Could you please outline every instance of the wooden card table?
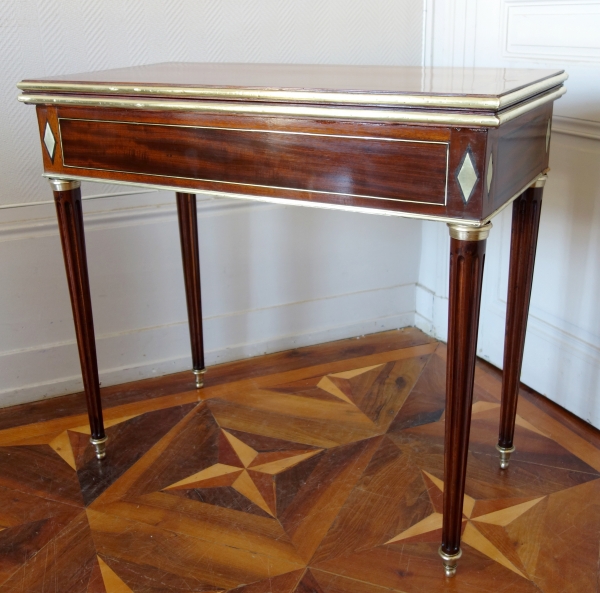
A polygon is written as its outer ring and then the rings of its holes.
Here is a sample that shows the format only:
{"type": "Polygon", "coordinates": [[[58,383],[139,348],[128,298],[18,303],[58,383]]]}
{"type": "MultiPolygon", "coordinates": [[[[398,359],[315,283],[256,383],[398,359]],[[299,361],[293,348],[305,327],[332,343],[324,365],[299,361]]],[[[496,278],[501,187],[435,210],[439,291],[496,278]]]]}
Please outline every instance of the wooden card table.
{"type": "Polygon", "coordinates": [[[75,324],[92,437],[98,459],[104,458],[106,438],[103,424],[79,182],[91,180],[176,190],[193,363],[197,388],[203,387],[204,361],[195,193],[199,192],[279,203],[428,219],[448,223],[451,236],[443,536],[440,552],[448,577],[455,574],[459,552],[485,245],[494,215],[513,203],[512,233],[499,450],[501,468],[507,468],[512,450],[517,400],[543,190],[547,170],[553,102],[564,93],[564,71],[487,69],[432,69],[393,67],[169,63],[20,82],[21,102],[36,105],[45,174],[53,188],[75,324]]]}

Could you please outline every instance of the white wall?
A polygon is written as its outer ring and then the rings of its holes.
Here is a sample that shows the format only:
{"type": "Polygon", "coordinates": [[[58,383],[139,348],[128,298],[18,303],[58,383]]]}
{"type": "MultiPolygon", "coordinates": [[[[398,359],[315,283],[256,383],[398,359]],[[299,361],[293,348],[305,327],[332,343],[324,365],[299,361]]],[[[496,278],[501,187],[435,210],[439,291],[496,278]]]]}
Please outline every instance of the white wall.
{"type": "MultiPolygon", "coordinates": [[[[235,1],[132,1],[4,0],[0,3],[0,50],[4,58],[0,76],[0,304],[0,407],[81,390],[82,386],[60,244],[52,205],[30,205],[9,210],[1,206],[51,200],[50,188],[40,176],[42,169],[34,109],[17,103],[16,82],[23,78],[172,60],[197,61],[252,61],[369,64],[419,64],[422,58],[421,0],[327,1],[287,2],[271,0],[235,1]]],[[[415,295],[420,253],[420,223],[416,221],[216,199],[199,199],[199,225],[207,358],[208,365],[253,355],[410,325],[414,323],[415,295]]],[[[114,196],[83,203],[101,382],[105,385],[187,369],[191,366],[174,197],[167,192],[124,192],[123,187],[84,183],[83,195],[114,196]]]]}
{"type": "MultiPolygon", "coordinates": [[[[600,309],[597,296],[600,292],[600,33],[600,1],[570,2],[562,0],[427,0],[425,47],[426,63],[436,65],[565,68],[570,75],[567,94],[555,104],[550,160],[551,169],[545,191],[522,378],[523,382],[600,428],[600,309]]],[[[511,213],[507,210],[495,219],[488,243],[478,353],[498,367],[502,367],[511,213]]],[[[447,266],[449,242],[447,230],[440,225],[424,222],[422,234],[423,248],[417,299],[417,325],[446,340],[448,284],[447,266]]]]}
{"type": "MultiPolygon", "coordinates": [[[[51,199],[49,189],[40,176],[41,164],[34,110],[17,103],[15,83],[22,78],[171,60],[343,63],[564,67],[570,72],[569,93],[556,104],[551,153],[551,176],[546,188],[523,376],[523,381],[600,428],[600,310],[595,296],[600,293],[600,168],[599,1],[569,2],[558,0],[465,0],[281,1],[133,1],[3,0],[0,4],[0,49],[4,57],[0,77],[0,206],[51,199]]],[[[199,206],[208,364],[256,354],[416,323],[441,339],[446,339],[448,234],[443,224],[208,199],[199,206]]],[[[184,297],[173,198],[165,192],[141,192],[84,203],[101,376],[104,385],[189,368],[190,364],[184,297]]],[[[79,390],[81,386],[72,322],[56,226],[51,205],[0,210],[0,406],[79,390]]],[[[502,366],[510,213],[497,217],[488,245],[479,354],[498,366],[502,366]]],[[[84,183],[83,194],[116,195],[123,187],[84,183]]]]}

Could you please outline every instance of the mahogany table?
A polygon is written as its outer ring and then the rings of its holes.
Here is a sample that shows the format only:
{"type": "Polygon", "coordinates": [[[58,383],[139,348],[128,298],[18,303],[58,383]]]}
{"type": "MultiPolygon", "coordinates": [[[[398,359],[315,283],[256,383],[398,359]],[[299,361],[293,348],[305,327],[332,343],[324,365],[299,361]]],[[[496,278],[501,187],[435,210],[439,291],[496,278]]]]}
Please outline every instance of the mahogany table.
{"type": "Polygon", "coordinates": [[[45,171],[53,188],[75,325],[93,443],[99,460],[105,456],[106,437],[103,424],[81,204],[80,180],[103,181],[176,190],[194,373],[198,389],[203,386],[204,362],[195,192],[290,204],[437,220],[448,224],[451,236],[443,534],[440,552],[448,577],[455,574],[459,552],[485,245],[492,219],[503,208],[513,203],[512,233],[499,445],[501,469],[507,468],[513,444],[517,400],[543,190],[547,170],[553,102],[564,93],[565,71],[486,69],[433,69],[392,67],[169,63],[20,82],[20,101],[36,105],[45,171]]]}

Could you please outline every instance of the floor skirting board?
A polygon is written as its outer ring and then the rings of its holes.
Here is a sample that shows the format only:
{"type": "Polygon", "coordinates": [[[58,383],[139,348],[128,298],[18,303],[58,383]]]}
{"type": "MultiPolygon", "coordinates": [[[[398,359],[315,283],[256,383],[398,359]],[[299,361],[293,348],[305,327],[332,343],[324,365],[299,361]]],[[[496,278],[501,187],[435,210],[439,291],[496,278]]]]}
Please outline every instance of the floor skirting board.
{"type": "MultiPolygon", "coordinates": [[[[206,362],[208,366],[268,353],[340,339],[410,326],[414,324],[414,284],[410,284],[297,303],[293,303],[251,311],[244,311],[205,319],[206,362]],[[352,313],[357,310],[369,311],[362,319],[355,319],[352,313]]],[[[97,345],[101,385],[107,386],[191,369],[189,337],[186,321],[174,324],[131,331],[97,336],[97,345]]],[[[73,340],[8,352],[0,353],[0,375],[4,378],[0,390],[0,408],[81,391],[82,384],[76,345],[73,340]]]]}

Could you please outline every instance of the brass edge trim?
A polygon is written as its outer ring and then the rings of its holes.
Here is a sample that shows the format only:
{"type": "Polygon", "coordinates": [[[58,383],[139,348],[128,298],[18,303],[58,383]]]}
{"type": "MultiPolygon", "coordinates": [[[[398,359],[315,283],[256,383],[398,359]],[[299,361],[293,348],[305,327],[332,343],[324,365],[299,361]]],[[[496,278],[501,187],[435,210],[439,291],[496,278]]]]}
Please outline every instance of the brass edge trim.
{"type": "Polygon", "coordinates": [[[77,181],[88,181],[98,183],[109,183],[126,186],[141,187],[158,190],[177,191],[214,196],[215,195],[229,198],[278,204],[355,212],[387,216],[394,216],[435,221],[439,222],[460,224],[468,227],[477,228],[484,226],[513,202],[531,186],[540,175],[539,173],[501,206],[482,220],[469,220],[433,215],[426,215],[407,212],[399,212],[383,209],[349,206],[292,200],[293,199],[252,196],[230,192],[223,192],[204,190],[196,188],[115,180],[108,180],[84,176],[63,175],[54,173],[44,173],[43,177],[59,180],[72,180],[75,176],[77,181]]]}
{"type": "Polygon", "coordinates": [[[481,227],[474,228],[463,224],[454,222],[455,223],[448,223],[449,231],[451,238],[463,241],[479,241],[486,240],[493,225],[489,222],[481,227]]]}
{"type": "Polygon", "coordinates": [[[532,188],[543,188],[548,178],[547,174],[542,174],[529,186],[532,188]]]}
{"type": "Polygon", "coordinates": [[[118,120],[64,117],[59,117],[57,121],[77,121],[107,123],[111,123],[127,125],[136,125],[200,129],[215,130],[237,131],[276,134],[327,137],[368,140],[377,140],[395,142],[434,144],[450,145],[450,140],[427,140],[400,138],[394,138],[382,136],[368,136],[337,134],[328,134],[313,132],[304,132],[281,130],[250,128],[219,126],[208,126],[184,124],[177,124],[118,120]]]}
{"type": "MultiPolygon", "coordinates": [[[[284,205],[308,207],[389,216],[394,216],[443,222],[461,224],[468,227],[479,228],[485,223],[478,220],[467,220],[435,215],[427,215],[408,212],[400,212],[383,209],[330,204],[319,202],[311,202],[281,198],[255,196],[210,190],[205,190],[189,187],[145,183],[116,180],[111,180],[77,175],[77,180],[101,183],[108,183],[127,186],[144,187],[154,189],[215,196],[284,205]]],[[[51,177],[60,178],[61,174],[45,173],[43,177],[51,177]]],[[[73,175],[65,176],[68,179],[73,179],[73,175]]]]}
{"type": "Polygon", "coordinates": [[[561,84],[569,78],[568,74],[566,72],[562,72],[561,74],[548,78],[513,92],[500,97],[498,108],[501,109],[505,108],[516,103],[527,99],[561,84]]]}
{"type": "Polygon", "coordinates": [[[294,117],[321,119],[421,123],[445,125],[495,127],[500,125],[499,117],[495,115],[477,114],[464,114],[453,112],[434,112],[410,110],[302,106],[294,105],[281,105],[265,104],[156,99],[126,99],[38,94],[27,95],[23,94],[18,97],[19,101],[28,104],[34,104],[152,110],[165,111],[189,111],[205,113],[220,113],[265,116],[294,117]]]}
{"type": "Polygon", "coordinates": [[[48,179],[53,191],[67,191],[79,188],[81,184],[80,180],[75,180],[68,178],[56,178],[52,177],[48,179]]]}
{"type": "MultiPolygon", "coordinates": [[[[189,180],[226,185],[226,184],[239,186],[281,190],[295,192],[307,192],[325,195],[334,195],[348,197],[415,204],[421,204],[440,207],[447,205],[449,170],[450,142],[383,138],[373,137],[336,135],[309,133],[235,128],[199,126],[186,125],[181,127],[207,129],[289,134],[319,136],[358,139],[421,143],[446,145],[446,166],[444,196],[444,203],[427,202],[362,194],[356,194],[299,188],[226,181],[193,177],[166,175],[155,173],[151,176],[174,179],[189,180]]],[[[134,175],[145,175],[147,174],[133,171],[106,169],[94,167],[84,167],[66,164],[62,142],[62,133],[60,124],[61,120],[76,121],[90,121],[95,122],[140,125],[146,125],[142,122],[128,122],[105,120],[98,120],[71,118],[58,118],[58,125],[61,153],[63,157],[63,168],[80,169],[129,174],[134,175]]],[[[153,124],[147,125],[171,127],[180,127],[176,124],[153,124]]]]}
{"type": "Polygon", "coordinates": [[[375,105],[444,108],[487,109],[497,110],[525,99],[564,82],[569,76],[563,72],[499,97],[436,95],[414,93],[410,94],[348,92],[254,89],[210,88],[197,88],[177,86],[164,86],[111,83],[99,84],[80,82],[43,81],[37,82],[22,81],[16,85],[21,90],[30,92],[93,93],[109,95],[114,94],[130,94],[142,96],[166,96],[180,98],[197,98],[288,102],[360,105],[375,105]]]}
{"type": "Polygon", "coordinates": [[[502,125],[538,107],[549,102],[554,101],[564,95],[567,91],[566,87],[562,86],[555,90],[547,93],[537,98],[509,109],[498,114],[499,125],[502,125]]]}

